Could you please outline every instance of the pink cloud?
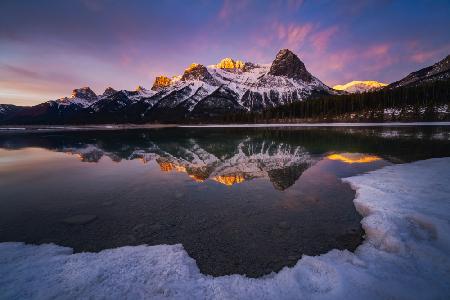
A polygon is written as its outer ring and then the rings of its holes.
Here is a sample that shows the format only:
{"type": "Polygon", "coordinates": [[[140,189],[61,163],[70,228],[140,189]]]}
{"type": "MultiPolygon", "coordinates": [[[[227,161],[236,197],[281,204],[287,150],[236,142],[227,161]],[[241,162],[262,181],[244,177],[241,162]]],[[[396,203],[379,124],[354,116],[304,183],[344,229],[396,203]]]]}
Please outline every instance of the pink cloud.
{"type": "Polygon", "coordinates": [[[423,63],[427,61],[436,56],[437,51],[418,51],[420,52],[416,52],[409,56],[409,59],[415,62],[419,63],[423,63]]]}
{"type": "Polygon", "coordinates": [[[407,50],[406,59],[413,62],[420,64],[427,62],[435,62],[441,59],[450,52],[450,44],[444,45],[438,49],[427,49],[427,45],[424,44],[417,40],[412,40],[407,43],[407,50]]]}
{"type": "Polygon", "coordinates": [[[389,44],[385,43],[381,44],[379,44],[372,46],[365,50],[364,55],[365,56],[369,57],[378,56],[382,56],[387,55],[391,47],[389,44]]]}
{"type": "Polygon", "coordinates": [[[318,51],[323,52],[327,47],[331,38],[335,35],[338,30],[338,26],[333,26],[318,32],[314,34],[311,38],[311,42],[314,48],[318,51]]]}
{"type": "Polygon", "coordinates": [[[293,24],[285,25],[278,23],[275,25],[277,36],[277,38],[281,41],[283,45],[291,49],[299,49],[303,44],[310,33],[312,32],[313,26],[311,23],[301,24],[293,24]]]}
{"type": "MultiPolygon", "coordinates": [[[[311,39],[313,42],[313,48],[318,50],[321,49],[324,51],[317,51],[305,52],[305,59],[307,67],[311,72],[330,85],[341,84],[353,80],[378,80],[381,71],[384,70],[397,62],[399,58],[391,53],[392,45],[389,43],[381,43],[359,48],[352,48],[350,47],[342,49],[330,51],[326,48],[327,43],[322,44],[321,38],[318,38],[319,42],[314,45],[314,35],[311,39]]],[[[329,28],[327,31],[332,32],[329,28]]]]}

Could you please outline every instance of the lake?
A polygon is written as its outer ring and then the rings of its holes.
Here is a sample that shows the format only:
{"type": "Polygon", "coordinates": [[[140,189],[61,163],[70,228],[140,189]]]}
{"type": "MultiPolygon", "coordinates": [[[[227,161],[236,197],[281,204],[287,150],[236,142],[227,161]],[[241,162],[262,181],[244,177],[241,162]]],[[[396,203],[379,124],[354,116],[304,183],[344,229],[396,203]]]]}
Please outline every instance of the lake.
{"type": "Polygon", "coordinates": [[[175,128],[77,131],[0,132],[0,242],[15,241],[37,244],[50,243],[71,247],[77,252],[88,251],[93,252],[129,245],[181,244],[205,275],[245,274],[250,277],[258,277],[295,264],[302,255],[319,255],[336,248],[354,251],[365,239],[360,216],[354,205],[355,191],[340,179],[379,169],[385,166],[450,155],[450,127],[445,126],[368,127],[175,128]]]}

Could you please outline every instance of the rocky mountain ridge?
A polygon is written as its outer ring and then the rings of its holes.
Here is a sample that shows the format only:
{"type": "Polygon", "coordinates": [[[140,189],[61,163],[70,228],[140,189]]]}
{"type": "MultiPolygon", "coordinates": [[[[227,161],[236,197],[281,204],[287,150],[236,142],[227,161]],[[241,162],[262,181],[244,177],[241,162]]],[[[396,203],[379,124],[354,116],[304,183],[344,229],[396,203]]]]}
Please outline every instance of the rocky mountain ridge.
{"type": "Polygon", "coordinates": [[[108,87],[102,95],[97,95],[88,87],[74,89],[71,96],[49,101],[30,107],[0,104],[0,124],[77,124],[169,122],[173,123],[194,122],[206,122],[229,115],[233,115],[251,112],[257,112],[267,109],[305,100],[331,95],[337,95],[349,92],[362,92],[371,91],[381,88],[394,88],[418,85],[432,81],[450,79],[450,56],[431,66],[412,73],[403,79],[393,83],[386,87],[380,83],[372,81],[355,81],[343,86],[337,86],[333,89],[327,86],[309,72],[302,61],[289,49],[281,49],[271,64],[259,64],[226,58],[214,65],[191,64],[181,75],[171,77],[163,75],[157,77],[150,90],[140,86],[135,91],[118,90],[108,87]]]}
{"type": "Polygon", "coordinates": [[[422,83],[439,80],[445,80],[450,79],[450,54],[447,57],[431,66],[426,67],[419,70],[411,73],[404,78],[398,81],[394,82],[389,85],[389,88],[395,88],[405,86],[410,86],[419,85],[422,83]]]}
{"type": "Polygon", "coordinates": [[[195,63],[189,66],[182,75],[172,77],[161,75],[156,78],[150,91],[140,86],[134,91],[117,91],[110,87],[101,95],[97,95],[88,87],[73,90],[72,96],[45,102],[36,106],[19,108],[12,114],[3,114],[0,118],[0,122],[22,124],[45,123],[95,123],[110,122],[117,123],[130,122],[134,123],[153,122],[177,122],[185,120],[198,120],[235,113],[259,111],[263,109],[334,93],[334,91],[308,72],[305,66],[297,56],[286,48],[279,51],[274,61],[269,66],[225,58],[216,65],[207,66],[195,63]]]}

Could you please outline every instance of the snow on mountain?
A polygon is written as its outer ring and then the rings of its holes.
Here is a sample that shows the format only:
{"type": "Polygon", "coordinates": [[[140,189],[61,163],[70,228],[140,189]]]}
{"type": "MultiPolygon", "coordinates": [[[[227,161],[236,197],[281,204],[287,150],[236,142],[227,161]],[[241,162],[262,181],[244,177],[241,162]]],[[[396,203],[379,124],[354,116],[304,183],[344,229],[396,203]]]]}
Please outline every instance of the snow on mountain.
{"type": "Polygon", "coordinates": [[[101,120],[105,122],[120,122],[177,121],[185,119],[195,119],[247,111],[259,111],[265,108],[272,107],[303,100],[322,95],[331,94],[336,92],[308,72],[304,64],[294,53],[287,49],[279,51],[271,65],[258,64],[225,58],[216,65],[206,66],[195,63],[190,65],[183,74],[169,78],[163,75],[156,78],[150,91],[140,86],[134,91],[117,91],[112,88],[107,88],[103,94],[98,96],[88,87],[73,90],[72,96],[59,99],[31,108],[20,115],[21,119],[15,122],[33,123],[33,118],[53,122],[97,122],[101,120]]]}
{"type": "Polygon", "coordinates": [[[390,88],[393,88],[405,86],[418,85],[422,83],[439,80],[443,80],[450,79],[450,54],[447,57],[431,66],[426,67],[417,71],[411,73],[404,78],[389,85],[390,88]]]}
{"type": "Polygon", "coordinates": [[[8,105],[2,104],[0,104],[0,114],[2,114],[6,113],[8,109],[8,105]]]}
{"type": "Polygon", "coordinates": [[[352,81],[343,85],[337,85],[333,86],[333,89],[350,93],[360,93],[374,91],[382,88],[386,86],[387,86],[387,84],[376,81],[352,81]]]}
{"type": "Polygon", "coordinates": [[[66,97],[58,99],[56,102],[61,105],[66,105],[75,104],[83,107],[87,107],[95,102],[100,98],[88,87],[81,87],[83,88],[74,89],[70,97],[66,97]]]}
{"type": "Polygon", "coordinates": [[[104,92],[101,96],[103,98],[108,97],[116,93],[117,91],[111,87],[107,87],[109,88],[106,88],[104,92]]]}
{"type": "Polygon", "coordinates": [[[245,65],[243,61],[237,60],[236,61],[230,58],[224,58],[216,65],[214,65],[218,68],[230,70],[237,69],[243,69],[245,65]]]}

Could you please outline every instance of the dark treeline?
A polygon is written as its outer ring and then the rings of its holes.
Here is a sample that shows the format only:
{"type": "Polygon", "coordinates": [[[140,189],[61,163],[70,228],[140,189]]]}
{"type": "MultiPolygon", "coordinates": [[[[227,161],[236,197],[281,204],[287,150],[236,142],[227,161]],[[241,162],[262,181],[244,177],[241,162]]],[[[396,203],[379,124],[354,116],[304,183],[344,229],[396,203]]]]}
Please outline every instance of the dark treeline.
{"type": "Polygon", "coordinates": [[[435,111],[437,107],[450,103],[450,80],[425,83],[419,86],[403,87],[392,89],[386,88],[375,92],[328,96],[293,103],[265,110],[261,112],[244,113],[228,115],[216,120],[217,122],[232,123],[296,122],[301,120],[310,121],[393,121],[399,120],[412,121],[441,120],[449,120],[449,114],[435,111]],[[387,115],[383,113],[385,109],[397,109],[396,115],[387,115]]]}

